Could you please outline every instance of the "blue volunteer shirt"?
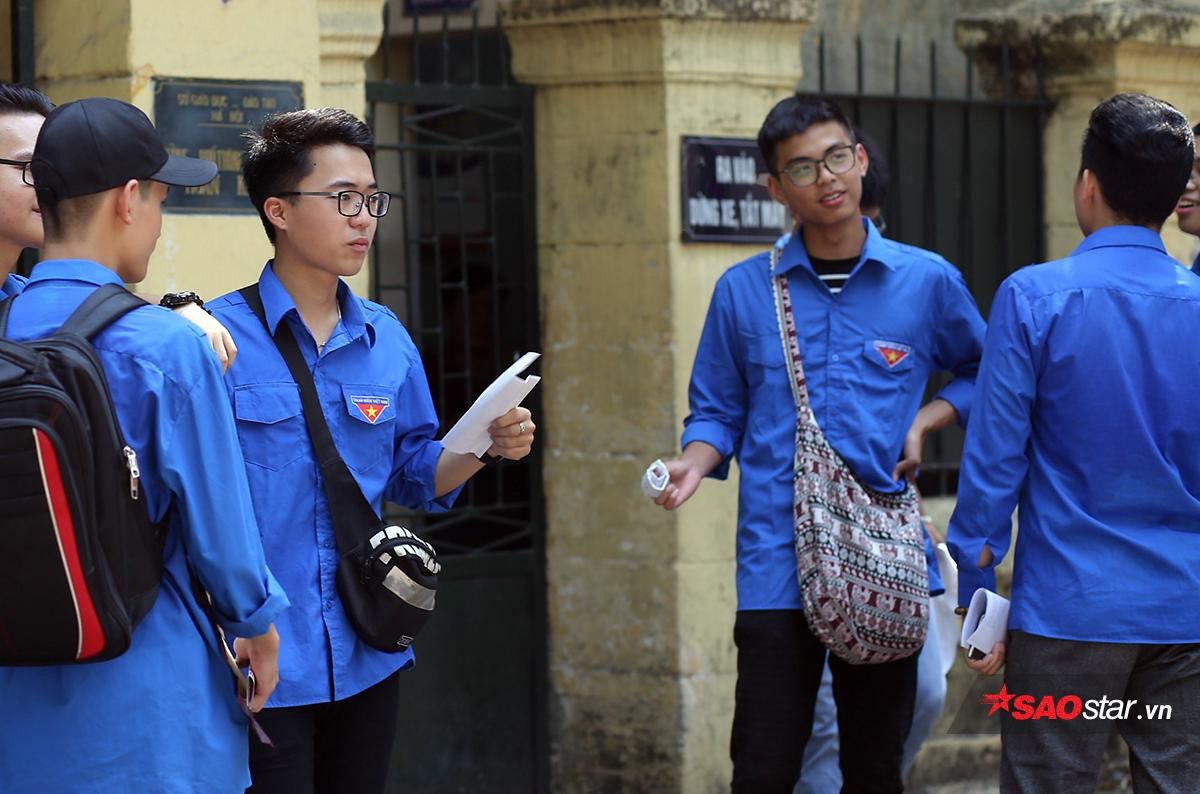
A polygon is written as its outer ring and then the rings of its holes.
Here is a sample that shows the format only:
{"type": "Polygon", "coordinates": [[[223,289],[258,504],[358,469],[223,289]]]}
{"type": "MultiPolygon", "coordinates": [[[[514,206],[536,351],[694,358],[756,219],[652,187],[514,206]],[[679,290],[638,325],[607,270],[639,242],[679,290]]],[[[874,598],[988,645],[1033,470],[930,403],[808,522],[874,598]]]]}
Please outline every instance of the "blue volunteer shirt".
{"type": "MultiPolygon", "coordinates": [[[[7,791],[71,792],[87,791],[238,792],[249,784],[246,722],[237,704],[232,678],[215,648],[211,626],[191,594],[189,562],[210,594],[224,630],[245,637],[264,633],[288,603],[264,561],[234,427],[216,359],[202,333],[163,308],[136,309],[99,334],[94,341],[126,440],[139,456],[142,489],[152,521],[168,520],[164,575],[156,603],[134,632],[131,649],[114,660],[90,664],[0,669],[0,787],[7,791]]],[[[38,263],[23,294],[13,303],[8,337],[23,340],[50,336],[96,286],[121,282],[110,269],[82,259],[38,263]]]]}
{"type": "Polygon", "coordinates": [[[979,586],[994,588],[994,566],[982,572],[975,566],[986,543],[999,563],[1009,548],[1013,507],[1019,505],[1019,523],[1009,627],[1046,637],[1115,643],[1190,643],[1200,641],[1200,627],[1189,615],[1200,588],[1200,428],[1194,409],[1200,378],[1200,281],[1167,255],[1159,234],[1140,226],[1114,226],[1091,233],[1068,258],[1019,270],[1001,284],[993,304],[970,429],[965,444],[956,508],[949,527],[949,546],[959,565],[960,601],[964,606],[979,586]]]}
{"type": "Polygon", "coordinates": [[[24,288],[28,280],[16,274],[12,273],[7,276],[0,285],[0,298],[10,297],[19,294],[24,288]]]}
{"type": "MultiPolygon", "coordinates": [[[[336,587],[338,552],[328,505],[304,419],[298,389],[270,336],[236,291],[207,304],[237,340],[239,353],[225,380],[235,417],[268,562],[290,595],[293,606],[277,624],[281,638],[280,684],[269,706],[294,706],[346,699],[413,663],[413,652],[385,653],[362,643],[345,614],[336,587]]],[[[292,299],[268,262],[259,279],[260,293],[272,332],[281,321],[288,323],[311,370],[333,439],[368,501],[379,511],[384,498],[414,509],[440,513],[450,508],[459,490],[438,498],[434,494],[435,468],[443,447],[434,437],[438,423],[420,356],[406,330],[390,310],[354,295],[344,282],[337,285],[342,317],[320,354],[292,299]]]]}
{"type": "MultiPolygon", "coordinates": [[[[800,235],[793,236],[782,248],[779,270],[787,273],[812,408],[825,437],[869,486],[890,493],[901,489],[890,477],[932,371],[949,370],[957,376],[937,395],[951,403],[966,422],[985,326],[958,270],[936,254],[883,238],[866,218],[867,242],[841,293],[833,296],[814,272],[800,235]]],[[[740,470],[737,547],[738,609],[743,610],[803,608],[794,565],[793,480],[795,413],[775,312],[768,253],[761,253],[728,269],[717,282],[696,355],[689,391],[690,410],[681,442],[705,441],[724,458],[710,476],[726,478],[730,459],[737,457],[740,470]]]]}
{"type": "MultiPolygon", "coordinates": [[[[924,551],[926,559],[930,595],[935,596],[943,594],[945,590],[939,567],[937,556],[930,536],[922,520],[922,531],[924,551]]],[[[784,249],[791,240],[791,233],[785,233],[776,240],[773,248],[784,249]]]]}

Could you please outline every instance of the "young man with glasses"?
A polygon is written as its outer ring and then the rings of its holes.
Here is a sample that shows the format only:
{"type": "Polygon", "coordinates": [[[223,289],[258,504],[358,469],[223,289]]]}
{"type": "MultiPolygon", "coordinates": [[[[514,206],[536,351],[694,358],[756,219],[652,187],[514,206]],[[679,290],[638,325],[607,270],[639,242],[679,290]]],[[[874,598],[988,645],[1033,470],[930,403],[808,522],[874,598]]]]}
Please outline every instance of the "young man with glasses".
{"type": "MultiPolygon", "coordinates": [[[[822,676],[814,713],[812,731],[805,750],[801,775],[794,794],[823,794],[842,790],[842,779],[839,763],[837,712],[832,691],[832,675],[827,661],[822,676]]],[[[938,611],[932,609],[926,641],[918,657],[918,673],[912,727],[904,745],[902,771],[906,775],[922,745],[942,712],[945,700],[946,682],[938,647],[939,632],[949,631],[951,627],[937,624],[938,611]]],[[[882,235],[887,231],[882,209],[890,186],[888,162],[872,138],[862,129],[855,127],[852,133],[867,154],[869,167],[862,179],[860,210],[863,216],[870,219],[882,235]]],[[[925,544],[931,598],[945,593],[933,544],[942,540],[922,505],[920,510],[926,531],[925,544]]],[[[792,237],[788,232],[776,240],[776,247],[783,249],[792,237]]],[[[853,265],[842,276],[843,284],[853,265]]],[[[832,292],[832,283],[824,279],[832,292]]]]}
{"type": "MultiPolygon", "coordinates": [[[[757,139],[769,172],[768,189],[799,224],[780,254],[777,272],[787,273],[812,410],[827,440],[867,486],[886,493],[902,491],[901,479],[915,476],[926,435],[967,415],[985,326],[959,272],[938,255],[882,238],[860,209],[862,180],[869,167],[868,157],[838,106],[821,97],[793,96],[777,104],[767,116],[757,139]],[[919,407],[930,373],[946,369],[957,376],[929,404],[919,407]],[[848,273],[839,285],[821,275],[848,273]]],[[[761,253],[731,268],[717,282],[695,359],[680,457],[667,464],[672,480],[657,502],[673,510],[689,499],[705,476],[724,478],[735,455],[740,468],[737,562],[738,611],[734,632],[739,664],[731,745],[734,792],[790,792],[799,775],[827,652],[805,622],[794,541],[794,467],[797,416],[776,319],[769,254],[761,253]]],[[[912,723],[917,655],[886,663],[855,665],[830,657],[841,740],[840,767],[847,792],[900,792],[903,745],[912,723]]]]}
{"type": "MultiPolygon", "coordinates": [[[[389,309],[354,295],[341,278],[358,274],[391,197],[378,187],[371,163],[375,145],[367,125],[343,110],[324,108],[280,114],[267,120],[260,131],[248,135],[242,164],[245,184],[275,251],[256,284],[272,334],[282,326],[293,335],[312,374],[332,439],[368,502],[379,512],[384,498],[414,509],[436,512],[450,508],[462,484],[485,466],[478,457],[449,453],[434,437],[439,427],[421,358],[407,331],[389,309]]],[[[211,302],[212,311],[237,334],[242,352],[226,378],[269,563],[294,603],[281,620],[280,685],[261,720],[275,747],[250,739],[253,792],[382,792],[391,759],[400,701],[398,671],[414,664],[412,651],[385,653],[362,642],[349,622],[336,588],[337,541],[295,382],[267,330],[240,293],[235,292],[211,302]]],[[[518,460],[530,453],[535,426],[527,409],[517,408],[492,423],[490,457],[518,460]]]]}

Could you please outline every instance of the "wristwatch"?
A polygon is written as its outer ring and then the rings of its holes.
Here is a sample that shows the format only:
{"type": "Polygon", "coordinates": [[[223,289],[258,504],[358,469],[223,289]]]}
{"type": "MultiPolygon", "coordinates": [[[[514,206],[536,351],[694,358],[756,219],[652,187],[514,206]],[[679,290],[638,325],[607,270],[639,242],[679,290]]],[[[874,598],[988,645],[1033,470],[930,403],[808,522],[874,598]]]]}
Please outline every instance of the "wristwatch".
{"type": "Polygon", "coordinates": [[[188,304],[195,304],[200,308],[204,308],[204,302],[196,292],[192,291],[183,291],[185,292],[168,293],[164,294],[160,300],[158,305],[171,309],[175,309],[188,304]]]}
{"type": "Polygon", "coordinates": [[[496,466],[505,459],[501,456],[497,456],[486,453],[477,457],[480,462],[486,466],[496,466]]]}

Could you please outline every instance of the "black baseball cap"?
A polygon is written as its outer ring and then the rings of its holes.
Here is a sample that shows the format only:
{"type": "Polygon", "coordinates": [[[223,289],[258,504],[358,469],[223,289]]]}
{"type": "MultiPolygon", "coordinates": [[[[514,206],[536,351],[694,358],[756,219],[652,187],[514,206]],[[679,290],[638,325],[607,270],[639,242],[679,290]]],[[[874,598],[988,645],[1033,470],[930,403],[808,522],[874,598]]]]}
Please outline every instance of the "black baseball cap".
{"type": "Polygon", "coordinates": [[[217,174],[217,164],[207,160],[169,155],[147,115],[129,103],[109,98],[87,98],[57,106],[47,117],[37,138],[31,168],[35,187],[60,200],[98,193],[124,185],[129,179],[152,180],[175,186],[199,186],[209,183],[217,174]]]}

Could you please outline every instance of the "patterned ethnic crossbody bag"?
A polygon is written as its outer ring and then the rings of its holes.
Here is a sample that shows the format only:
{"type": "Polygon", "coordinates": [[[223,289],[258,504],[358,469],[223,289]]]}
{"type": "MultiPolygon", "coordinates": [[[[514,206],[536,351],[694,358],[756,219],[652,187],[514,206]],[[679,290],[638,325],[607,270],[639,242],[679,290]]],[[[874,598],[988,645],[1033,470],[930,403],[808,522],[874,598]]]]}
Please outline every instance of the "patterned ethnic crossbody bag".
{"type": "Polygon", "coordinates": [[[851,664],[879,664],[911,656],[923,646],[929,619],[928,579],[919,512],[911,484],[899,493],[883,493],[867,487],[824,437],[810,406],[786,275],[775,273],[781,251],[775,247],[771,253],[771,272],[777,318],[797,414],[794,492],[794,520],[798,575],[806,619],[813,633],[836,655],[851,664]]]}

